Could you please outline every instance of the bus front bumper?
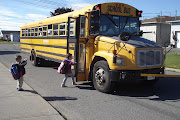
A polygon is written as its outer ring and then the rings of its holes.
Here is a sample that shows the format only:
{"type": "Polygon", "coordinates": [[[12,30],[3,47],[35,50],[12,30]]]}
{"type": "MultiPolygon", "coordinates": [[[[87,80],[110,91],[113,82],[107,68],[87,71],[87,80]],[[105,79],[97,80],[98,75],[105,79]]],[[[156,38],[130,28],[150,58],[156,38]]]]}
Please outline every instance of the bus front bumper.
{"type": "Polygon", "coordinates": [[[118,82],[126,80],[127,81],[132,81],[130,80],[135,81],[136,79],[136,81],[147,79],[147,78],[145,75],[144,77],[140,75],[143,74],[164,74],[164,67],[161,68],[150,69],[138,70],[110,70],[110,80],[113,81],[118,82]]]}

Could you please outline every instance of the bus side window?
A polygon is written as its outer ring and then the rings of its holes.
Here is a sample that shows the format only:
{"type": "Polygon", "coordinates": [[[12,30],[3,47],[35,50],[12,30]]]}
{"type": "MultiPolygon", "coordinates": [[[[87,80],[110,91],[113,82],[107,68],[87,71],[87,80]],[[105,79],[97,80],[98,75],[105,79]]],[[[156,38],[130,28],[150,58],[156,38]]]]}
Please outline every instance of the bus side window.
{"type": "Polygon", "coordinates": [[[31,28],[31,37],[34,37],[34,28],[31,28]]]}
{"type": "Polygon", "coordinates": [[[38,36],[38,28],[36,26],[35,31],[35,36],[38,36]]]}
{"type": "Polygon", "coordinates": [[[75,23],[74,25],[75,21],[71,21],[70,24],[70,36],[75,36],[75,31],[74,33],[75,30],[75,26],[74,28],[75,23]]]}
{"type": "Polygon", "coordinates": [[[25,36],[25,31],[26,30],[22,29],[22,36],[25,36]]]}
{"type": "Polygon", "coordinates": [[[28,32],[28,36],[30,36],[30,33],[31,29],[29,27],[28,32]]]}
{"type": "Polygon", "coordinates": [[[53,24],[53,35],[56,36],[58,35],[58,24],[53,24]]]}
{"type": "Polygon", "coordinates": [[[60,23],[59,26],[59,35],[61,36],[65,36],[66,24],[67,23],[60,23]]]}
{"type": "Polygon", "coordinates": [[[49,25],[48,26],[48,36],[52,36],[52,24],[51,24],[49,25]]]}
{"type": "Polygon", "coordinates": [[[39,26],[39,37],[42,37],[42,26],[39,26]]]}
{"type": "Polygon", "coordinates": [[[47,26],[43,26],[43,37],[47,36],[47,26]]]}
{"type": "Polygon", "coordinates": [[[28,30],[26,29],[25,37],[26,36],[28,36],[28,30]]]}
{"type": "Polygon", "coordinates": [[[85,38],[86,34],[86,29],[85,31],[86,23],[86,16],[81,16],[80,19],[80,36],[81,38],[85,38]]]}

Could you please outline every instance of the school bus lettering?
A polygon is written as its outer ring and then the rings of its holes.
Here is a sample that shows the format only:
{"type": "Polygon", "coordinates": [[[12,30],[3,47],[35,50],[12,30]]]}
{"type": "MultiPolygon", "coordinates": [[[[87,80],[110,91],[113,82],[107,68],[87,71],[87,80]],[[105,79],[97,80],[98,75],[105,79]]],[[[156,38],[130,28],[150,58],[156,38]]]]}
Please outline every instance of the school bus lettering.
{"type": "Polygon", "coordinates": [[[37,66],[45,60],[49,60],[59,62],[66,58],[66,53],[71,53],[74,59],[77,63],[76,67],[73,67],[72,70],[76,77],[76,82],[83,81],[91,81],[96,89],[102,92],[106,93],[110,92],[115,88],[116,82],[119,82],[123,80],[138,81],[152,80],[156,81],[156,77],[164,75],[164,61],[163,48],[157,44],[151,42],[147,39],[140,38],[140,31],[139,18],[142,12],[131,6],[126,4],[120,3],[101,3],[103,4],[92,5],[81,10],[67,13],[26,24],[21,27],[21,31],[20,46],[22,51],[30,53],[30,59],[33,65],[37,66]],[[124,28],[118,29],[114,28],[124,25],[124,28]]]}
{"type": "Polygon", "coordinates": [[[129,14],[131,13],[131,8],[124,7],[124,13],[129,14]]]}
{"type": "Polygon", "coordinates": [[[107,8],[108,6],[107,11],[108,12],[115,12],[122,13],[121,7],[117,6],[112,6],[108,5],[107,8]]]}

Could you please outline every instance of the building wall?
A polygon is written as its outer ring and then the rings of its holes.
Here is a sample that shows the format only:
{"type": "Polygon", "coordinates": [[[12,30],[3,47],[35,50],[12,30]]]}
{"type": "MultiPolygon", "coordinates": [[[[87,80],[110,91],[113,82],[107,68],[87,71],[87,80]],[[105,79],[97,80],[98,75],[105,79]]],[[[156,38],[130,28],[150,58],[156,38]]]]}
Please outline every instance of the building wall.
{"type": "Polygon", "coordinates": [[[146,24],[148,25],[143,25],[140,27],[140,31],[141,30],[144,32],[142,37],[150,40],[156,42],[156,25],[152,24],[146,24]]]}
{"type": "Polygon", "coordinates": [[[175,41],[174,43],[173,37],[173,33],[175,35],[179,34],[180,30],[180,22],[178,23],[171,23],[171,37],[170,35],[171,44],[172,44],[176,46],[174,47],[176,47],[180,48],[179,45],[176,45],[179,44],[180,44],[180,41],[179,43],[180,39],[178,36],[177,36],[179,40],[178,43],[175,45],[175,41]]]}

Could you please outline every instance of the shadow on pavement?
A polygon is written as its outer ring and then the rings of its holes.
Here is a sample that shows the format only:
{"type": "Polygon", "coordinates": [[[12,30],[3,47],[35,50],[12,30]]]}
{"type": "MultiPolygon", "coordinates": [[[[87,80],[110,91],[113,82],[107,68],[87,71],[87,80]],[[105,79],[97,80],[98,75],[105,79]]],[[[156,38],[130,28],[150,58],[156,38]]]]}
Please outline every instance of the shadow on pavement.
{"type": "Polygon", "coordinates": [[[0,51],[0,55],[15,54],[20,53],[22,52],[19,51],[0,51]]]}
{"type": "Polygon", "coordinates": [[[158,101],[164,101],[168,100],[173,101],[175,102],[180,100],[180,79],[178,78],[160,78],[160,79],[154,86],[142,85],[136,85],[130,84],[132,85],[127,84],[119,85],[119,86],[114,93],[111,94],[115,95],[122,96],[136,97],[142,99],[146,99],[158,101]],[[157,97],[152,97],[152,96],[156,96],[157,97]]]}
{"type": "Polygon", "coordinates": [[[51,97],[42,97],[47,101],[60,101],[73,100],[77,100],[77,98],[73,97],[59,97],[53,96],[51,97]]]}
{"type": "Polygon", "coordinates": [[[22,92],[29,92],[34,94],[38,94],[36,91],[32,90],[25,90],[22,92]]]}

